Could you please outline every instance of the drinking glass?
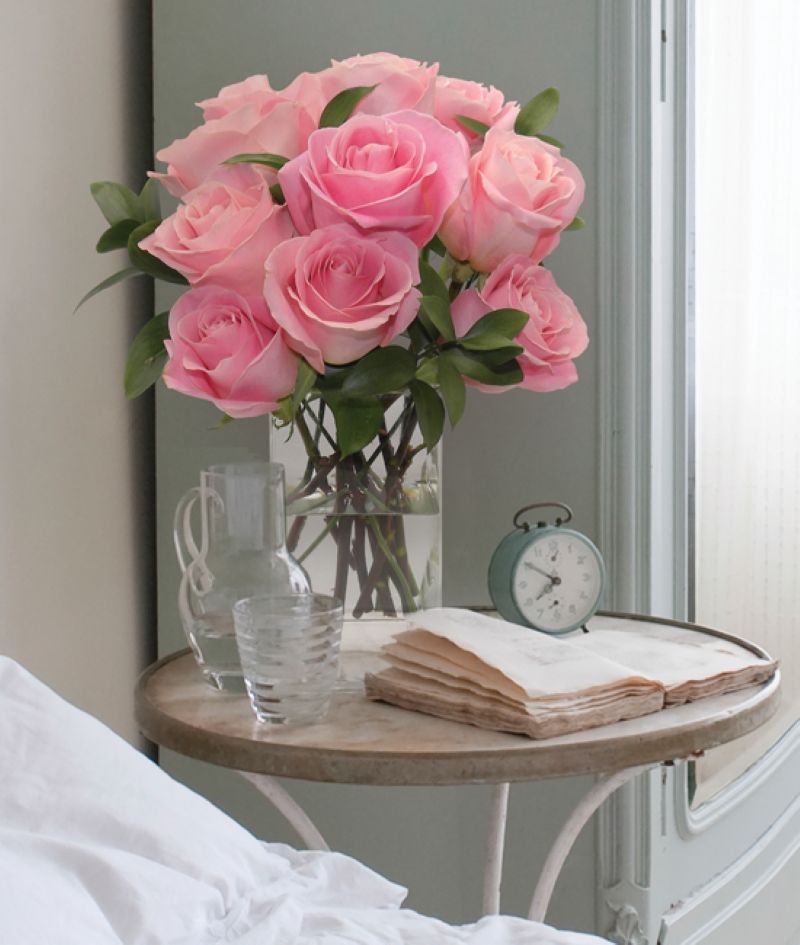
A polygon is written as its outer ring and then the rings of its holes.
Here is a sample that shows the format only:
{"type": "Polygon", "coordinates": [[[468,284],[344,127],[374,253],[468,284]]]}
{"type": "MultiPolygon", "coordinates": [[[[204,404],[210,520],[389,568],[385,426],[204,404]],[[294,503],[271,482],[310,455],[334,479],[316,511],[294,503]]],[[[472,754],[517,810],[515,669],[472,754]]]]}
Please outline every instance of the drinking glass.
{"type": "Polygon", "coordinates": [[[264,594],[241,599],[232,607],[237,645],[247,693],[256,716],[261,722],[279,724],[314,721],[324,715],[337,679],[343,612],[342,602],[327,595],[309,593],[297,595],[264,594]]]}

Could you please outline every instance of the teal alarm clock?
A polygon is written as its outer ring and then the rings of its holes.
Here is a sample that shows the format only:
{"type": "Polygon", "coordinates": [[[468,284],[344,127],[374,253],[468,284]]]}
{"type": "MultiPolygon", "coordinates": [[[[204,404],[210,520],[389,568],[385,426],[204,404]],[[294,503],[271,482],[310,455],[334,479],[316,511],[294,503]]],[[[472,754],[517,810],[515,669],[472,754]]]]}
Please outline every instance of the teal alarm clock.
{"type": "Polygon", "coordinates": [[[599,607],[606,581],[605,566],[600,552],[584,534],[563,526],[572,519],[572,509],[561,503],[534,503],[519,510],[513,518],[514,530],[500,542],[491,559],[488,575],[489,591],[497,611],[506,620],[550,634],[565,634],[584,626],[599,607]],[[565,513],[565,518],[557,517],[553,525],[539,520],[534,527],[520,519],[525,513],[537,508],[557,508],[565,513]]]}

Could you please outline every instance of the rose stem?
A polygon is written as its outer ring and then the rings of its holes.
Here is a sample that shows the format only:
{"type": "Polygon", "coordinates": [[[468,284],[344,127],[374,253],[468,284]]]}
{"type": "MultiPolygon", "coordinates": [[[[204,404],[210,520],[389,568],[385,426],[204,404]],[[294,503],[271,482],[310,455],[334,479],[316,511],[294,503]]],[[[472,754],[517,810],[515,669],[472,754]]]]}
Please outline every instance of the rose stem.
{"type": "MultiPolygon", "coordinates": [[[[331,470],[333,457],[319,457],[316,474],[298,495],[293,496],[293,501],[311,494],[318,487],[328,494],[332,491],[327,480],[331,470]]],[[[295,551],[306,522],[307,516],[302,515],[295,518],[289,530],[287,537],[287,547],[290,552],[295,551]]]]}
{"type": "MultiPolygon", "coordinates": [[[[319,433],[321,426],[319,421],[313,438],[303,415],[303,406],[295,414],[294,421],[303,442],[310,463],[317,472],[304,486],[301,491],[293,493],[289,501],[294,501],[310,494],[318,487],[328,494],[332,491],[327,480],[331,470],[335,464],[337,456],[336,452],[331,457],[323,457],[318,449],[319,433]]],[[[290,553],[296,549],[306,522],[306,516],[299,516],[294,519],[287,536],[287,546],[290,553]]],[[[317,419],[306,403],[305,408],[317,419]]]]}
{"type": "MultiPolygon", "coordinates": [[[[395,611],[388,588],[383,576],[387,563],[377,544],[373,530],[371,529],[367,532],[373,552],[373,562],[357,603],[353,611],[354,617],[359,617],[367,610],[372,608],[371,595],[373,590],[377,592],[378,603],[388,615],[394,615],[395,611]],[[386,595],[388,595],[388,607],[386,601],[386,595]]],[[[365,522],[370,520],[365,516],[365,522]]]]}
{"type": "MultiPolygon", "coordinates": [[[[354,511],[360,513],[355,517],[354,526],[354,534],[351,563],[356,572],[359,588],[363,588],[367,579],[367,574],[365,540],[365,528],[363,518],[363,514],[366,509],[364,488],[359,480],[364,461],[363,454],[359,453],[353,456],[349,470],[351,479],[350,492],[354,511]]],[[[370,599],[370,609],[372,609],[372,603],[370,599]]]]}
{"type": "Polygon", "coordinates": [[[396,582],[402,598],[404,611],[409,612],[416,609],[413,594],[403,573],[374,516],[367,516],[367,522],[388,564],[391,571],[396,578],[396,582]]]}
{"type": "Polygon", "coordinates": [[[345,478],[345,460],[341,460],[336,466],[336,495],[334,507],[334,512],[339,516],[339,523],[334,532],[337,546],[337,557],[334,596],[344,604],[348,578],[350,551],[349,547],[352,524],[352,516],[344,514],[348,499],[345,478]]]}
{"type": "MultiPolygon", "coordinates": [[[[331,533],[333,529],[337,526],[338,520],[336,516],[327,516],[325,526],[316,537],[297,558],[298,563],[302,563],[305,559],[309,557],[327,535],[331,533]]],[[[303,516],[302,520],[304,524],[307,518],[303,516]]],[[[289,551],[294,550],[290,546],[289,551]]]]}

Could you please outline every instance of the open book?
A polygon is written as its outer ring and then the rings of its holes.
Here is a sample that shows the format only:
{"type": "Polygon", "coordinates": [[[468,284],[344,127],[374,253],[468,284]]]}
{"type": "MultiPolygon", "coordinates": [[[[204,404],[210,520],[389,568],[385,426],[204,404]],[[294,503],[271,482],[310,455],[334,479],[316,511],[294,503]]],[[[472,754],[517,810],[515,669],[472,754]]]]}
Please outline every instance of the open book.
{"type": "Polygon", "coordinates": [[[398,634],[381,652],[389,667],[365,678],[368,698],[480,727],[546,738],[656,712],[664,707],[753,685],[771,677],[777,664],[736,643],[698,631],[604,616],[591,619],[590,632],[555,638],[481,613],[443,607],[413,615],[413,627],[398,634]]]}

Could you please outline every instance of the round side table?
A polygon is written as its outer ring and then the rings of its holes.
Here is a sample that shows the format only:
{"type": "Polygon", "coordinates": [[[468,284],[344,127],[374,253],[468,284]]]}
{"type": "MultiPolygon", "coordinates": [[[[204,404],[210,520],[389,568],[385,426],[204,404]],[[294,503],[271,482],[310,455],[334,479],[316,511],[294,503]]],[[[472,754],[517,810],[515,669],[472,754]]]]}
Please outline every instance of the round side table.
{"type": "MultiPolygon", "coordinates": [[[[274,777],[369,785],[428,785],[493,784],[484,884],[484,914],[495,914],[499,908],[506,817],[510,783],[588,774],[600,776],[568,818],[547,857],[532,900],[528,917],[542,921],[560,870],[582,827],[610,794],[627,781],[651,767],[692,756],[752,731],[770,718],[778,706],[779,674],[758,686],[670,708],[642,717],[542,741],[485,730],[370,701],[354,692],[335,692],[328,715],[314,725],[271,727],[257,722],[244,695],[213,691],[206,683],[187,649],[158,660],[143,673],[136,688],[136,715],[142,733],[155,743],[191,757],[237,770],[276,806],[310,848],[328,849],[318,829],[274,777]]],[[[678,622],[628,615],[616,615],[633,631],[642,624],[691,629],[738,642],[758,655],[767,656],[760,648],[727,634],[678,622]]]]}

